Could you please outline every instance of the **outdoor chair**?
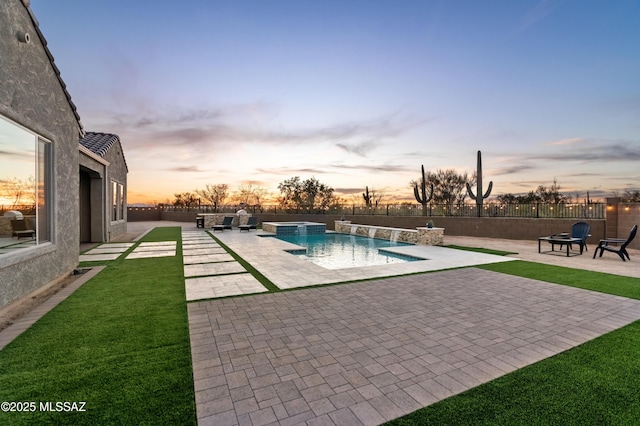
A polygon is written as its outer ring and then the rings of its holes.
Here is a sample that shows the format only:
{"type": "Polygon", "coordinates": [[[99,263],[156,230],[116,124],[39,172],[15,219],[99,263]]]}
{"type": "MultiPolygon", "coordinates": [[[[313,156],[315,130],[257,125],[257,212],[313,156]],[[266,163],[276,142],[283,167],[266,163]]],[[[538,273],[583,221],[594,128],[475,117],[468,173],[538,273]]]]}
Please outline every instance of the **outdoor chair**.
{"type": "Polygon", "coordinates": [[[583,250],[587,250],[586,240],[590,235],[591,226],[585,222],[577,222],[572,225],[570,233],[562,233],[540,238],[538,240],[538,252],[541,253],[541,241],[548,241],[552,246],[552,251],[555,251],[555,245],[559,245],[561,251],[566,244],[566,252],[568,257],[573,244],[578,244],[580,248],[580,254],[582,254],[583,250]]]}
{"type": "Polygon", "coordinates": [[[253,216],[252,216],[248,218],[247,224],[241,225],[239,225],[240,232],[241,231],[245,230],[248,232],[252,229],[256,229],[257,231],[257,217],[253,216]]]}
{"type": "Polygon", "coordinates": [[[224,231],[224,229],[232,229],[232,226],[233,216],[225,216],[221,225],[213,225],[212,228],[214,232],[217,230],[224,231]]]}
{"type": "Polygon", "coordinates": [[[587,249],[586,240],[590,235],[591,226],[585,222],[577,222],[572,225],[571,232],[571,238],[579,238],[582,240],[576,243],[580,245],[580,252],[582,253],[583,250],[588,251],[587,249]]]}
{"type": "Polygon", "coordinates": [[[600,240],[600,241],[593,255],[594,260],[599,250],[599,257],[603,257],[602,256],[605,250],[611,252],[618,254],[623,261],[630,260],[630,258],[626,248],[633,240],[636,237],[638,225],[636,224],[632,229],[627,239],[616,239],[618,238],[600,240]],[[610,244],[614,244],[614,246],[610,246],[610,244]]]}
{"type": "Polygon", "coordinates": [[[26,220],[22,219],[21,220],[17,219],[11,219],[12,233],[12,238],[15,237],[19,239],[23,237],[30,237],[33,239],[35,235],[35,230],[27,228],[26,224],[26,220]]]}

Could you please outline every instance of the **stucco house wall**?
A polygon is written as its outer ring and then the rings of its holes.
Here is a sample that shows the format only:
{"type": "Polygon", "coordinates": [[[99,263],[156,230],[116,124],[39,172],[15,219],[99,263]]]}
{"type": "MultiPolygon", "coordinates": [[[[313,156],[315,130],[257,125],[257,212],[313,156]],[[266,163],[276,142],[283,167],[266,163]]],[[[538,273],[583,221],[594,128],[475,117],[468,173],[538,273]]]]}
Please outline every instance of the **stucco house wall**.
{"type": "MultiPolygon", "coordinates": [[[[109,179],[115,181],[124,186],[124,199],[122,203],[124,207],[122,213],[123,217],[119,219],[111,217],[109,225],[109,240],[110,240],[119,235],[127,232],[127,210],[126,206],[127,182],[127,174],[128,172],[126,162],[125,163],[121,142],[117,141],[107,152],[104,157],[109,163],[108,171],[109,179]]],[[[113,195],[110,191],[110,199],[112,199],[113,195]]]]}
{"type": "Polygon", "coordinates": [[[31,248],[0,256],[0,308],[50,282],[60,279],[70,274],[78,263],[79,229],[78,206],[78,141],[83,129],[74,106],[60,79],[49,52],[42,41],[40,32],[28,6],[28,1],[4,0],[0,4],[0,68],[2,75],[0,82],[0,114],[39,135],[51,141],[53,182],[51,186],[52,196],[51,216],[52,228],[51,241],[31,248]],[[19,40],[18,32],[29,33],[29,43],[19,40]]]}
{"type": "Polygon", "coordinates": [[[80,236],[81,242],[107,242],[127,231],[127,211],[126,207],[127,179],[128,170],[121,143],[117,135],[109,133],[87,132],[80,142],[79,162],[80,166],[80,236]],[[114,192],[114,183],[116,187],[114,192]]]}

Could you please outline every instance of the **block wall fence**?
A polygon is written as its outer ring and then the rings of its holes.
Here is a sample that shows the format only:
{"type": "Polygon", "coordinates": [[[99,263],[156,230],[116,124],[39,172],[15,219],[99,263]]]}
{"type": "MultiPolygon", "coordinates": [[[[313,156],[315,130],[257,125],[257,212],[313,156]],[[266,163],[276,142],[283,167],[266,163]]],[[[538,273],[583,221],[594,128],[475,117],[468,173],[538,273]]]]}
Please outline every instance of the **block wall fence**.
{"type": "MultiPolygon", "coordinates": [[[[536,240],[541,236],[570,231],[571,224],[583,220],[591,225],[591,236],[588,240],[588,244],[597,244],[601,238],[626,238],[634,224],[640,224],[640,203],[624,203],[616,198],[609,198],[607,202],[607,219],[538,219],[534,218],[458,217],[387,216],[377,215],[349,215],[344,218],[358,224],[412,229],[425,226],[428,220],[433,220],[435,226],[445,228],[445,235],[480,237],[522,240],[536,240]]],[[[195,222],[197,211],[165,211],[157,207],[133,207],[128,209],[128,220],[132,222],[137,221],[162,221],[195,222]]],[[[341,219],[340,215],[320,214],[288,214],[256,213],[259,223],[266,222],[305,221],[326,223],[328,230],[333,230],[335,221],[341,219]]],[[[630,247],[640,250],[640,238],[636,238],[630,247]]]]}

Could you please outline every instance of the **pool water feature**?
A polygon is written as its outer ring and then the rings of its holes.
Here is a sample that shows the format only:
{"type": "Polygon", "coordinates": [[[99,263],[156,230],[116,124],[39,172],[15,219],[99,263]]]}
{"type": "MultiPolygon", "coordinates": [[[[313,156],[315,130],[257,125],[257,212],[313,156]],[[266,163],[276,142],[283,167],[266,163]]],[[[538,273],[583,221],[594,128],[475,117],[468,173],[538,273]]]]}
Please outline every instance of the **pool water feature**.
{"type": "Polygon", "coordinates": [[[300,249],[286,250],[294,255],[327,269],[338,269],[401,263],[425,259],[393,253],[384,249],[389,247],[410,246],[411,244],[337,233],[314,235],[280,235],[275,238],[300,246],[300,249]]]}
{"type": "Polygon", "coordinates": [[[277,236],[298,235],[310,235],[325,234],[326,230],[326,224],[322,223],[308,222],[263,222],[262,227],[263,231],[274,234],[277,236]]]}

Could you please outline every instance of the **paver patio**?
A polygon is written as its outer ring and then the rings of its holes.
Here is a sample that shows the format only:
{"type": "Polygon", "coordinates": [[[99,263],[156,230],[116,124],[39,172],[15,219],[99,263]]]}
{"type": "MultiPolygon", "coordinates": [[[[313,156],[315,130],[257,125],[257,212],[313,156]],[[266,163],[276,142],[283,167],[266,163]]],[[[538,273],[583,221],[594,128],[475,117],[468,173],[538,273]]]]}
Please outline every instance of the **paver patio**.
{"type": "Polygon", "coordinates": [[[188,307],[198,421],[200,425],[270,424],[325,424],[374,425],[409,413],[417,409],[573,347],[640,318],[640,301],[471,268],[304,290],[189,303],[188,307]]]}

